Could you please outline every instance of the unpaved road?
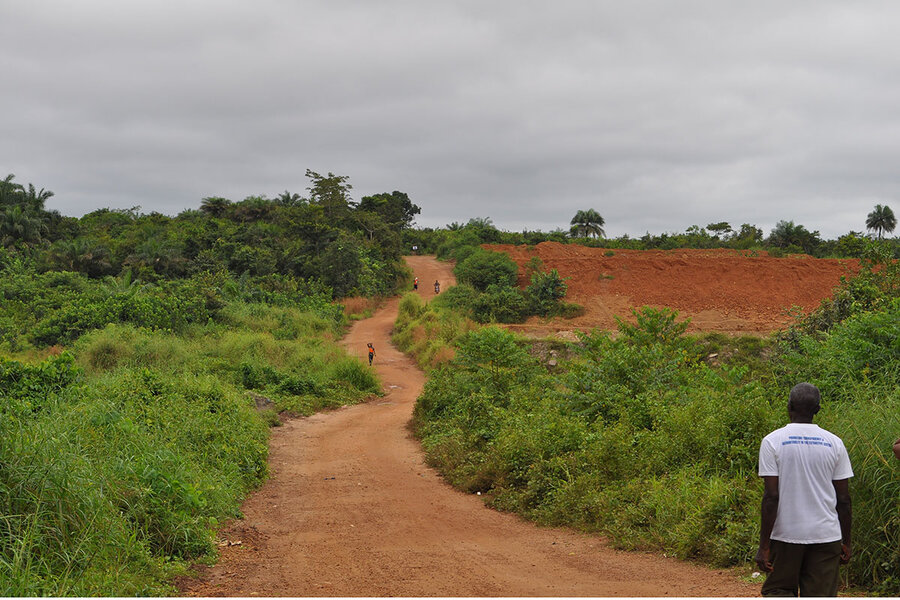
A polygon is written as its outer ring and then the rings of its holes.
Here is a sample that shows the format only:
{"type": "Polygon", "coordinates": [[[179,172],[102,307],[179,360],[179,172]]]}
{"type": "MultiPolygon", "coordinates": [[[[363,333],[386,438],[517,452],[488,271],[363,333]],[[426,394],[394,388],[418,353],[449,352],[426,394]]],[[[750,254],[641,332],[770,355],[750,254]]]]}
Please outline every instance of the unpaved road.
{"type": "MultiPolygon", "coordinates": [[[[605,546],[602,539],[562,529],[540,528],[515,516],[487,509],[478,496],[461,493],[448,486],[425,464],[421,448],[406,428],[425,377],[412,361],[390,345],[389,336],[399,301],[394,298],[372,318],[357,323],[344,340],[345,346],[362,360],[366,342],[373,341],[377,351],[375,363],[387,394],[368,403],[288,422],[272,432],[270,456],[271,479],[242,506],[246,519],[232,523],[221,532],[221,537],[235,544],[222,548],[221,562],[180,584],[182,596],[756,596],[760,586],[742,583],[732,575],[654,555],[616,551],[605,546]]],[[[419,293],[427,300],[433,297],[433,281],[439,278],[443,289],[453,281],[449,267],[428,257],[408,257],[408,261],[420,279],[419,293]]]]}

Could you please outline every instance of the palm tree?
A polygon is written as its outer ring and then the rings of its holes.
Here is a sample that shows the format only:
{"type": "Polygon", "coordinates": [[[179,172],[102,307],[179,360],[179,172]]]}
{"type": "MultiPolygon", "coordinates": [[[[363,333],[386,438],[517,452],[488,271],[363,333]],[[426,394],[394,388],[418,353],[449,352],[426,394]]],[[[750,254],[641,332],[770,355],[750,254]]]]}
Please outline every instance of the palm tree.
{"type": "Polygon", "coordinates": [[[109,258],[109,250],[104,246],[95,244],[89,239],[82,237],[71,239],[62,239],[53,244],[50,251],[50,256],[55,265],[67,270],[84,272],[90,276],[98,276],[107,272],[112,268],[109,258]]]}
{"type": "Polygon", "coordinates": [[[10,174],[0,181],[0,206],[6,206],[18,204],[21,202],[21,195],[23,191],[23,186],[13,182],[15,175],[10,174]]]}
{"type": "Polygon", "coordinates": [[[897,224],[897,220],[892,210],[886,205],[877,204],[874,210],[867,215],[866,225],[867,229],[877,232],[878,239],[881,240],[884,232],[890,233],[893,232],[897,224]]]}
{"type": "Polygon", "coordinates": [[[109,296],[124,296],[130,298],[141,293],[151,285],[149,284],[141,284],[138,279],[133,277],[131,268],[124,270],[120,277],[107,276],[100,288],[109,296]]]}
{"type": "Polygon", "coordinates": [[[572,226],[571,232],[578,237],[604,237],[605,233],[603,226],[605,222],[604,218],[593,209],[588,209],[587,211],[579,210],[570,222],[572,226]]]}
{"type": "Polygon", "coordinates": [[[3,246],[10,246],[19,241],[26,243],[39,243],[47,232],[47,226],[39,216],[35,216],[24,210],[21,205],[14,205],[5,209],[0,215],[0,240],[3,246]]]}
{"type": "Polygon", "coordinates": [[[200,210],[216,218],[222,217],[232,204],[230,200],[220,197],[207,197],[202,200],[200,210]]]}
{"type": "Polygon", "coordinates": [[[287,206],[293,206],[302,203],[303,199],[299,194],[295,193],[290,193],[287,189],[283,193],[279,194],[276,200],[279,204],[287,206]]]}
{"type": "Polygon", "coordinates": [[[26,191],[23,187],[23,199],[31,211],[43,212],[45,209],[45,204],[46,200],[54,196],[54,192],[42,188],[37,192],[33,184],[29,183],[26,191]]]}

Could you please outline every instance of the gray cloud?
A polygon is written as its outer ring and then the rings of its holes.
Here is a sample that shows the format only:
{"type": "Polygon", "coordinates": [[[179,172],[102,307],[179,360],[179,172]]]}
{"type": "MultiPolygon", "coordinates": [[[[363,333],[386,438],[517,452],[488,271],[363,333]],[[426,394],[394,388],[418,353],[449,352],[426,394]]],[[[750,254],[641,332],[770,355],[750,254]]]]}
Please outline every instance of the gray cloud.
{"type": "Polygon", "coordinates": [[[0,170],[57,192],[49,205],[73,216],[105,206],[175,214],[214,194],[233,198],[306,189],[305,169],[350,175],[356,197],[399,188],[423,208],[418,224],[434,227],[483,215],[508,230],[565,228],[576,210],[594,207],[606,218],[608,235],[659,233],[722,220],[753,223],[767,231],[780,219],[794,220],[829,237],[864,228],[865,216],[877,202],[898,205],[900,178],[893,163],[900,150],[900,40],[900,5],[888,2],[763,2],[749,3],[637,1],[489,2],[183,2],[52,1],[0,4],[0,71],[5,74],[0,100],[0,170]]]}

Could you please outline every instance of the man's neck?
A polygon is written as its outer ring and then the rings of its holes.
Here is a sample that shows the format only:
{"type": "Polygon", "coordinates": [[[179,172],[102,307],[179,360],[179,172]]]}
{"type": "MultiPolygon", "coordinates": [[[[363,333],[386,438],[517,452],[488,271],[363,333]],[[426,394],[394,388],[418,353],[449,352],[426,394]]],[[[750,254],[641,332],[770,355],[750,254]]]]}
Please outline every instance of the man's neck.
{"type": "Polygon", "coordinates": [[[801,415],[791,412],[789,414],[791,424],[792,423],[799,424],[813,424],[813,417],[811,416],[801,415]]]}

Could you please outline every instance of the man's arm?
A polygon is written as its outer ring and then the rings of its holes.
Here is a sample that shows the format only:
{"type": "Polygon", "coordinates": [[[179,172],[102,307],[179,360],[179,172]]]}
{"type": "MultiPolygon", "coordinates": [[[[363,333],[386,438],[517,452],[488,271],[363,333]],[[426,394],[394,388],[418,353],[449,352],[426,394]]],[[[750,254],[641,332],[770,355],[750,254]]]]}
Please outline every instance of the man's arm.
{"type": "Polygon", "coordinates": [[[769,559],[770,551],[770,538],[776,519],[779,499],[778,482],[778,476],[764,476],[764,491],[761,506],[761,522],[759,546],[755,561],[762,572],[772,572],[772,564],[769,559]]]}
{"type": "Polygon", "coordinates": [[[836,508],[838,515],[840,526],[842,539],[841,560],[841,564],[847,564],[851,557],[851,528],[852,522],[851,499],[849,489],[849,479],[833,480],[833,485],[836,492],[837,500],[836,508]]]}
{"type": "Polygon", "coordinates": [[[900,460],[900,439],[899,439],[894,443],[893,447],[893,451],[897,459],[900,460]]]}

